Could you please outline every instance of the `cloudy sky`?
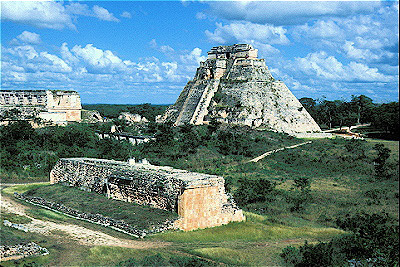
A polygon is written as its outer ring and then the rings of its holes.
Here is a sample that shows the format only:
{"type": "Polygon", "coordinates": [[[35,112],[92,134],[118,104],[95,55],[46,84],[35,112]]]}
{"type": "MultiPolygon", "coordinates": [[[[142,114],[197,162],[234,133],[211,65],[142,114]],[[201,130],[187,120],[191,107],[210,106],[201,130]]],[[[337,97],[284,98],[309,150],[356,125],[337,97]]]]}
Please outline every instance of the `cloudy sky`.
{"type": "Polygon", "coordinates": [[[250,43],[259,49],[259,57],[264,58],[274,77],[283,80],[297,97],[311,97],[315,99],[349,99],[351,95],[367,95],[377,102],[398,101],[399,72],[398,59],[398,22],[399,8],[398,1],[295,2],[227,1],[200,2],[182,1],[145,2],[125,1],[111,1],[19,2],[1,2],[1,89],[70,89],[79,91],[83,103],[123,103],[134,104],[143,103],[166,104],[174,103],[187,81],[193,78],[200,61],[204,61],[210,48],[217,45],[230,45],[236,43],[250,43]]]}

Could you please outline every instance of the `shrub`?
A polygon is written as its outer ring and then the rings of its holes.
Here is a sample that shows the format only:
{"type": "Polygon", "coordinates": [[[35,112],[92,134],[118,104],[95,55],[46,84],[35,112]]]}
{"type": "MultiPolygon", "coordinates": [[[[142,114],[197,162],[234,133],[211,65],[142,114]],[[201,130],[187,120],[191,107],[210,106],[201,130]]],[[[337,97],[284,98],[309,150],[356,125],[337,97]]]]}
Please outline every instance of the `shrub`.
{"type": "Polygon", "coordinates": [[[390,156],[390,149],[386,148],[383,144],[377,144],[373,147],[377,150],[378,154],[376,158],[374,160],[375,173],[375,177],[379,180],[387,179],[391,177],[390,169],[387,163],[387,161],[390,156]]]}
{"type": "Polygon", "coordinates": [[[263,178],[255,179],[250,179],[242,178],[238,180],[239,188],[235,191],[234,196],[239,205],[244,205],[257,202],[272,201],[274,198],[276,193],[275,190],[276,183],[263,178]]]}
{"type": "Polygon", "coordinates": [[[398,266],[399,250],[399,226],[397,222],[386,214],[369,214],[361,213],[354,215],[347,215],[341,218],[337,219],[337,225],[345,230],[351,231],[352,233],[340,236],[327,243],[320,243],[313,245],[306,243],[298,249],[291,247],[287,247],[282,251],[281,256],[286,262],[298,266],[342,266],[347,265],[351,262],[358,264],[363,264],[373,263],[373,266],[398,266]]]}
{"type": "Polygon", "coordinates": [[[284,260],[287,263],[292,265],[296,265],[303,261],[303,256],[299,249],[296,248],[291,246],[287,246],[289,247],[284,248],[281,254],[280,255],[284,260]]]}

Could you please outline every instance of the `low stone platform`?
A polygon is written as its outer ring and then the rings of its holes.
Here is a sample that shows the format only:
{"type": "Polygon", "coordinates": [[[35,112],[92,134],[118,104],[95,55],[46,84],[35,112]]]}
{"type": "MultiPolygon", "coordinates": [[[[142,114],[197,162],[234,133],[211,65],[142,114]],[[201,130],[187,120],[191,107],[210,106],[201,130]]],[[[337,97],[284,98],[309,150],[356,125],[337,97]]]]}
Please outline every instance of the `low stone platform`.
{"type": "Polygon", "coordinates": [[[225,193],[224,178],[219,176],[191,172],[170,167],[136,163],[132,164],[117,161],[85,158],[70,158],[68,159],[60,159],[50,173],[50,180],[52,184],[57,183],[78,187],[84,190],[97,192],[111,198],[134,203],[151,206],[162,209],[177,212],[180,218],[174,222],[175,227],[184,231],[217,226],[234,221],[241,221],[245,219],[242,210],[238,209],[233,199],[225,193]]]}

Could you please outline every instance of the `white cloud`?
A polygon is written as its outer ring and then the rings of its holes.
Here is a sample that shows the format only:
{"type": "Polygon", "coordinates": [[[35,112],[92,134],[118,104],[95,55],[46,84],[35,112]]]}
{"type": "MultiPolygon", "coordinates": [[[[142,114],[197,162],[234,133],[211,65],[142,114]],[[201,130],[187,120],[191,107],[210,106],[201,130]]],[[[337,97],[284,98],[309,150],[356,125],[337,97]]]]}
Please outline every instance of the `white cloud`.
{"type": "Polygon", "coordinates": [[[91,15],[91,11],[88,5],[79,3],[77,2],[72,2],[65,6],[66,12],[69,14],[78,15],[89,16],[91,15]]]}
{"type": "Polygon", "coordinates": [[[114,55],[110,50],[102,50],[95,47],[91,44],[87,44],[83,49],[81,46],[76,45],[70,50],[75,54],[73,55],[81,61],[79,62],[85,63],[86,67],[89,72],[98,73],[110,73],[126,69],[126,65],[123,62],[119,57],[114,55]]]}
{"type": "Polygon", "coordinates": [[[307,38],[326,38],[343,40],[345,33],[344,29],[339,26],[336,22],[330,19],[326,20],[318,20],[311,25],[307,24],[299,26],[294,29],[294,34],[296,37],[307,36],[307,38]]]}
{"type": "Polygon", "coordinates": [[[72,29],[76,29],[75,23],[78,16],[86,16],[95,17],[101,20],[107,21],[120,22],[117,18],[105,8],[95,5],[91,10],[88,5],[75,2],[70,3],[63,6],[63,2],[49,1],[7,1],[5,2],[1,2],[1,19],[30,25],[41,28],[47,28],[59,30],[67,28],[72,29]]]}
{"type": "Polygon", "coordinates": [[[210,7],[208,12],[218,17],[230,20],[242,20],[257,23],[271,23],[275,25],[287,25],[302,24],[311,19],[323,18],[328,16],[333,17],[343,17],[360,13],[370,13],[383,5],[377,1],[373,1],[366,3],[362,1],[350,1],[346,2],[340,1],[230,1],[212,1],[208,3],[210,7]]]}
{"type": "Polygon", "coordinates": [[[17,38],[18,39],[23,42],[29,44],[39,44],[41,42],[40,37],[40,35],[38,34],[27,31],[25,31],[18,35],[17,38]]]}
{"type": "Polygon", "coordinates": [[[221,23],[216,23],[216,28],[214,32],[206,31],[206,35],[211,42],[223,44],[235,41],[250,43],[256,41],[263,43],[276,44],[286,44],[290,43],[289,39],[285,35],[287,31],[282,27],[277,27],[267,24],[265,25],[248,22],[232,22],[232,23],[224,25],[221,23]]]}
{"type": "Polygon", "coordinates": [[[58,30],[66,28],[75,29],[75,26],[72,22],[70,15],[66,13],[64,6],[60,2],[46,1],[9,1],[7,2],[1,2],[1,15],[2,19],[31,25],[41,28],[59,29],[58,30]]]}
{"type": "Polygon", "coordinates": [[[202,56],[202,50],[199,48],[194,48],[190,53],[181,55],[180,56],[181,61],[185,64],[194,64],[198,65],[201,61],[205,61],[207,58],[206,56],[202,56]]]}
{"type": "Polygon", "coordinates": [[[197,13],[196,14],[196,19],[201,20],[203,20],[207,18],[206,14],[202,13],[204,12],[199,12],[197,13]]]}
{"type": "Polygon", "coordinates": [[[50,67],[49,71],[58,72],[71,72],[72,70],[72,68],[63,60],[57,56],[55,55],[50,54],[46,52],[42,52],[41,51],[40,56],[48,60],[49,62],[49,64],[45,64],[50,67]]]}
{"type": "Polygon", "coordinates": [[[93,11],[95,15],[98,19],[106,21],[110,21],[119,22],[119,19],[118,19],[111,13],[106,9],[102,7],[96,5],[94,6],[93,7],[93,11]]]}
{"type": "Polygon", "coordinates": [[[355,59],[379,59],[376,55],[372,54],[370,50],[368,49],[361,49],[354,47],[354,42],[349,41],[345,41],[345,44],[343,45],[343,49],[346,53],[347,57],[355,59]]]}
{"type": "Polygon", "coordinates": [[[124,11],[121,15],[121,17],[127,18],[131,19],[129,18],[133,18],[132,17],[131,13],[130,13],[126,11],[124,11]]]}
{"type": "Polygon", "coordinates": [[[39,55],[33,46],[29,45],[20,45],[22,46],[17,46],[12,48],[6,49],[2,49],[3,53],[8,53],[19,58],[23,60],[31,60],[39,56],[39,55]]]}
{"type": "Polygon", "coordinates": [[[379,72],[377,68],[371,68],[364,64],[352,61],[347,66],[337,60],[334,56],[330,56],[324,51],[319,52],[309,54],[304,58],[295,58],[294,65],[293,67],[296,66],[296,70],[302,72],[310,77],[315,76],[321,79],[337,81],[358,82],[390,82],[393,78],[379,72]]]}

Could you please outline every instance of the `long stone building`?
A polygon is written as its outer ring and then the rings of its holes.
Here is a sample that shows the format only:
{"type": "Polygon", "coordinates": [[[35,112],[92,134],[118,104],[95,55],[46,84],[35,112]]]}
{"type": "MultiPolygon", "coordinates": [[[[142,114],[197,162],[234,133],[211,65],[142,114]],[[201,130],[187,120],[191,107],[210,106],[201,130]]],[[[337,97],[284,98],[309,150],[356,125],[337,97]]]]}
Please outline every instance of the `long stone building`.
{"type": "Polygon", "coordinates": [[[5,114],[6,111],[16,110],[20,112],[19,119],[30,119],[33,117],[38,117],[44,120],[55,124],[64,125],[70,122],[81,122],[81,109],[82,111],[80,96],[76,91],[52,90],[0,90],[0,115],[5,114]]]}
{"type": "Polygon", "coordinates": [[[205,62],[201,62],[193,80],[189,81],[181,93],[174,105],[170,106],[162,116],[158,117],[158,122],[172,122],[176,125],[181,125],[185,123],[189,123],[197,125],[207,123],[213,118],[221,122],[265,128],[277,131],[291,133],[320,132],[320,128],[301,104],[282,81],[275,80],[265,64],[265,59],[258,59],[258,50],[247,44],[236,44],[231,46],[221,46],[213,47],[208,53],[208,58],[205,62]]]}
{"type": "Polygon", "coordinates": [[[69,158],[67,159],[60,159],[50,173],[50,180],[51,184],[58,183],[78,187],[84,190],[96,192],[111,198],[144,205],[149,205],[156,208],[177,212],[180,217],[174,224],[176,228],[186,231],[201,228],[218,226],[233,221],[241,221],[245,219],[242,210],[238,209],[233,200],[225,192],[223,177],[186,171],[164,166],[156,166],[148,164],[130,163],[109,160],[85,158],[69,158]]]}

